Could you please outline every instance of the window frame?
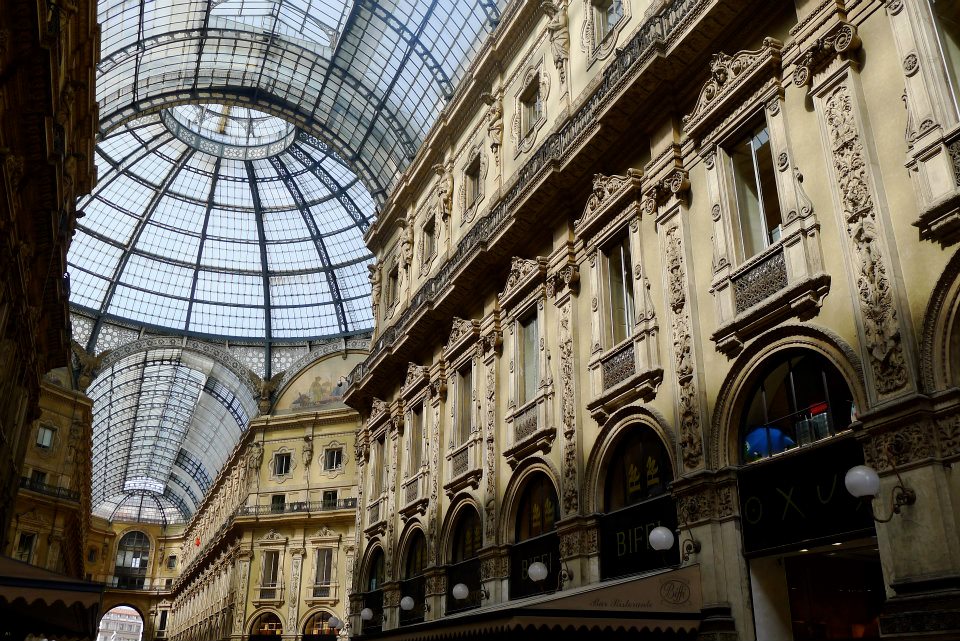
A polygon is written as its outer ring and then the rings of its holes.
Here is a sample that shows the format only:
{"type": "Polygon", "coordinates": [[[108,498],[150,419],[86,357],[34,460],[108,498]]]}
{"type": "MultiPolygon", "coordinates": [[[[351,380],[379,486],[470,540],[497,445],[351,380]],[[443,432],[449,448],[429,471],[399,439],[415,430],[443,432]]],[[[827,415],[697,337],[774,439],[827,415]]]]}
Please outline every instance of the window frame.
{"type": "Polygon", "coordinates": [[[285,451],[278,451],[274,453],[272,464],[271,466],[272,476],[277,477],[285,477],[291,475],[293,471],[293,457],[291,452],[285,451]],[[278,470],[280,461],[286,459],[286,464],[284,467],[283,471],[278,470]]]}
{"type": "Polygon", "coordinates": [[[18,536],[18,541],[14,556],[15,559],[28,563],[32,563],[34,554],[36,550],[36,545],[39,539],[38,533],[35,532],[21,531],[18,536]],[[26,552],[26,556],[24,558],[23,542],[25,537],[29,537],[29,548],[26,552]]]}
{"type": "Polygon", "coordinates": [[[54,442],[56,435],[57,429],[51,426],[42,424],[38,426],[35,442],[35,446],[43,450],[48,451],[53,449],[54,442]],[[49,434],[48,440],[40,437],[45,434],[49,434]]]}
{"type": "Polygon", "coordinates": [[[634,272],[633,241],[628,228],[625,224],[620,231],[599,245],[599,254],[602,258],[600,296],[603,302],[602,316],[604,320],[601,331],[603,347],[607,350],[611,350],[633,338],[636,331],[636,321],[637,307],[634,272]],[[622,277],[620,284],[623,301],[623,337],[617,337],[614,308],[615,304],[613,289],[613,273],[611,252],[619,249],[621,267],[619,273],[622,277]],[[624,253],[629,261],[624,262],[624,253]]]}
{"type": "Polygon", "coordinates": [[[539,131],[548,120],[548,101],[550,89],[550,76],[545,70],[544,60],[542,53],[539,59],[526,63],[526,69],[519,78],[514,96],[514,112],[510,131],[514,146],[514,158],[533,149],[539,131]]]}
{"type": "Polygon", "coordinates": [[[475,397],[476,375],[474,359],[470,359],[456,368],[455,373],[454,422],[450,441],[452,450],[467,444],[475,430],[475,397]]]}
{"type": "Polygon", "coordinates": [[[342,470],[344,465],[343,446],[338,446],[336,447],[325,447],[323,454],[324,459],[323,464],[323,470],[328,472],[342,470]],[[336,465],[329,465],[328,457],[332,454],[338,454],[338,459],[336,465]]]}

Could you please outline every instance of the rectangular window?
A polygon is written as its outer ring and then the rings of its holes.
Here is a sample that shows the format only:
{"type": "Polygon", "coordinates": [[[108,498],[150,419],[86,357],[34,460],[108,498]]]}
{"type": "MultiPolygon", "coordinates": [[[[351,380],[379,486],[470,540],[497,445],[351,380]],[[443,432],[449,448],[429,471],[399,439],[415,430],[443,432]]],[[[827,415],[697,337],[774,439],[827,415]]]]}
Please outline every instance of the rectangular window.
{"type": "Polygon", "coordinates": [[[277,589],[279,586],[279,551],[266,551],[263,555],[263,562],[261,576],[261,598],[266,599],[272,599],[277,597],[277,589]]]}
{"type": "Polygon", "coordinates": [[[519,394],[518,405],[523,405],[535,399],[539,381],[539,343],[537,317],[536,309],[518,322],[518,344],[519,348],[518,361],[519,394]]]}
{"type": "Polygon", "coordinates": [[[543,108],[542,99],[540,92],[539,77],[538,73],[520,96],[521,114],[521,130],[524,137],[529,136],[542,117],[543,108]]]}
{"type": "Polygon", "coordinates": [[[624,12],[623,4],[622,0],[596,0],[594,4],[597,44],[603,41],[619,22],[623,18],[624,12]]]}
{"type": "Polygon", "coordinates": [[[329,548],[317,550],[317,558],[315,580],[313,591],[313,598],[326,598],[330,596],[330,588],[332,569],[333,550],[329,548]]]}
{"type": "Polygon", "coordinates": [[[409,432],[410,436],[409,448],[410,454],[409,470],[411,474],[417,473],[420,469],[422,465],[423,443],[423,405],[419,404],[411,411],[409,432]]]}
{"type": "Polygon", "coordinates": [[[480,178],[481,166],[480,157],[478,153],[471,161],[465,171],[465,185],[466,207],[470,208],[475,205],[480,196],[480,178]]]}
{"type": "Polygon", "coordinates": [[[164,583],[165,589],[170,589],[172,586],[172,578],[166,578],[164,583]]]}
{"type": "Polygon", "coordinates": [[[732,162],[741,244],[742,259],[747,259],[779,241],[781,236],[781,213],[776,185],[775,171],[768,128],[764,124],[728,150],[732,162]]]}
{"type": "Polygon", "coordinates": [[[632,261],[629,235],[625,235],[605,252],[608,289],[608,315],[609,319],[608,332],[611,347],[631,336],[634,323],[634,295],[632,274],[632,261]]]}
{"type": "Polygon", "coordinates": [[[161,610],[159,620],[158,627],[158,631],[165,631],[167,626],[168,610],[161,610]]]}
{"type": "Polygon", "coordinates": [[[51,448],[55,430],[46,426],[40,426],[38,429],[36,443],[37,447],[46,449],[51,448]]]}
{"type": "Polygon", "coordinates": [[[394,266],[389,273],[387,283],[386,302],[387,308],[392,308],[397,303],[398,295],[398,288],[399,274],[398,267],[394,266]]]}
{"type": "Polygon", "coordinates": [[[21,561],[30,562],[36,538],[36,534],[32,533],[21,532],[15,556],[15,558],[21,561]]]}
{"type": "Polygon", "coordinates": [[[386,462],[384,458],[385,449],[384,446],[384,438],[382,437],[374,441],[374,460],[372,464],[373,475],[372,476],[373,485],[372,490],[372,496],[375,498],[380,496],[383,491],[383,481],[384,469],[386,462]]]}
{"type": "Polygon", "coordinates": [[[274,476],[283,476],[289,474],[291,469],[291,453],[279,453],[274,456],[274,476]]]}
{"type": "Polygon", "coordinates": [[[949,78],[952,97],[955,111],[960,112],[960,101],[957,96],[960,91],[960,45],[960,3],[956,0],[930,0],[930,6],[937,33],[939,51],[949,78]]]}
{"type": "Polygon", "coordinates": [[[167,561],[167,568],[170,569],[174,569],[176,568],[177,558],[175,555],[169,555],[167,561]]]}
{"type": "Polygon", "coordinates": [[[461,445],[467,441],[472,430],[472,407],[473,397],[472,364],[468,364],[467,366],[459,370],[457,374],[457,417],[455,445],[461,445]]]}
{"type": "Polygon", "coordinates": [[[322,494],[322,505],[324,509],[336,509],[338,502],[338,490],[324,490],[322,494]]]}
{"type": "Polygon", "coordinates": [[[435,217],[431,215],[423,227],[423,259],[424,263],[430,262],[436,252],[436,230],[435,217]]]}
{"type": "Polygon", "coordinates": [[[30,479],[31,483],[34,487],[38,486],[42,486],[46,485],[47,479],[47,473],[43,471],[37,470],[33,470],[30,479]]]}
{"type": "Polygon", "coordinates": [[[92,563],[96,562],[97,558],[97,548],[89,548],[87,556],[87,562],[92,563]]]}
{"type": "Polygon", "coordinates": [[[286,502],[284,494],[275,494],[271,496],[271,512],[277,513],[281,513],[284,511],[286,502]]]}
{"type": "Polygon", "coordinates": [[[342,468],[343,460],[343,452],[342,448],[332,448],[330,449],[326,449],[324,453],[324,470],[330,471],[333,470],[338,470],[342,468]]]}

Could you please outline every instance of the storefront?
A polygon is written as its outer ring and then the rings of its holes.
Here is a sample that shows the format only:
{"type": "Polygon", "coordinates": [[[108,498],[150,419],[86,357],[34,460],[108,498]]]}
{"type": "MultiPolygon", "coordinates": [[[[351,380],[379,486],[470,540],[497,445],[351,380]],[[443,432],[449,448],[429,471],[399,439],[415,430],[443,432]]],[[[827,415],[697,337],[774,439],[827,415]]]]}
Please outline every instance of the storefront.
{"type": "Polygon", "coordinates": [[[878,618],[884,599],[884,586],[870,505],[850,495],[843,482],[849,468],[864,463],[862,448],[848,428],[852,414],[849,390],[837,371],[823,357],[801,350],[788,350],[764,368],[764,374],[748,396],[740,431],[743,465],[737,474],[744,553],[748,561],[757,638],[801,641],[817,639],[879,639],[878,618]]]}

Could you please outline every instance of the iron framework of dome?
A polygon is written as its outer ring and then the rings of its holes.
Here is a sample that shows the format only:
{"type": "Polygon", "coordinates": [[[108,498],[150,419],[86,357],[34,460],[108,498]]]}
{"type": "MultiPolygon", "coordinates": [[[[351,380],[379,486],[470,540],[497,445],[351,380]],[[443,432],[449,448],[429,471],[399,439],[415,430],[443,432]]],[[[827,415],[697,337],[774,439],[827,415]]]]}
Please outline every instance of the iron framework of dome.
{"type": "Polygon", "coordinates": [[[82,350],[107,360],[88,390],[95,403],[93,493],[96,513],[108,518],[170,522],[189,518],[258,409],[246,370],[268,380],[321,350],[372,328],[367,266],[372,259],[362,239],[392,185],[410,163],[488,35],[498,23],[508,0],[212,0],[102,0],[98,6],[102,52],[96,75],[100,120],[97,149],[98,183],[92,194],[77,205],[82,217],[68,257],[74,336],[82,350]],[[222,347],[185,350],[175,342],[156,348],[155,340],[188,341],[184,335],[222,347]],[[224,365],[238,359],[241,375],[224,365]]]}

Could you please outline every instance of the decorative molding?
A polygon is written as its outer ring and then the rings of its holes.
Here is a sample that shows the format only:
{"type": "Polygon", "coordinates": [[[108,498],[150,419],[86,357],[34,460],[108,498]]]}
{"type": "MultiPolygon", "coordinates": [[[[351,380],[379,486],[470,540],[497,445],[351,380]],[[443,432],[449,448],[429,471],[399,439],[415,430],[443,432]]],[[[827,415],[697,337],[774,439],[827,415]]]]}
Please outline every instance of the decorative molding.
{"type": "Polygon", "coordinates": [[[638,196],[641,185],[643,174],[640,170],[629,168],[626,176],[594,174],[593,179],[593,188],[580,217],[575,223],[575,233],[581,237],[592,237],[596,232],[625,200],[630,195],[638,196]]]}
{"type": "Polygon", "coordinates": [[[693,356],[693,342],[690,326],[690,313],[687,302],[687,280],[680,224],[673,224],[664,233],[668,299],[671,319],[671,331],[674,359],[674,366],[678,390],[678,413],[681,450],[684,470],[697,469],[703,462],[703,449],[700,431],[700,410],[693,356]]]}
{"type": "Polygon", "coordinates": [[[407,373],[402,388],[404,396],[410,396],[424,386],[429,384],[430,380],[429,370],[429,366],[421,366],[411,362],[408,364],[407,373]]]}
{"type": "Polygon", "coordinates": [[[564,515],[576,514],[580,508],[580,497],[578,473],[577,422],[577,407],[576,396],[572,301],[568,298],[559,310],[559,331],[561,414],[561,424],[563,432],[563,455],[561,469],[561,501],[564,515]]]}
{"type": "Polygon", "coordinates": [[[513,256],[509,274],[503,290],[498,294],[500,305],[504,308],[508,307],[533,286],[539,282],[544,283],[547,269],[547,259],[543,257],[538,257],[534,259],[524,259],[513,256]]]}
{"type": "Polygon", "coordinates": [[[550,0],[540,0],[540,8],[548,19],[547,32],[549,36],[551,51],[554,63],[557,70],[561,87],[566,83],[567,69],[567,63],[570,57],[570,41],[569,24],[565,0],[554,2],[550,0]]]}
{"type": "Polygon", "coordinates": [[[799,87],[811,85],[814,74],[818,71],[837,55],[848,55],[860,48],[861,42],[857,34],[856,26],[847,22],[840,22],[824,36],[816,39],[812,45],[802,54],[796,63],[793,78],[794,84],[799,87]]]}
{"type": "Polygon", "coordinates": [[[901,331],[887,260],[883,255],[878,216],[871,187],[870,166],[853,109],[853,102],[846,84],[840,84],[823,96],[822,117],[827,130],[840,199],[840,206],[851,256],[854,262],[857,296],[863,326],[865,345],[873,375],[873,381],[880,398],[888,397],[909,386],[909,377],[901,339],[901,331]]]}
{"type": "Polygon", "coordinates": [[[693,111],[682,119],[683,128],[692,137],[698,138],[703,131],[727,111],[726,107],[732,102],[741,101],[744,96],[755,89],[756,85],[777,74],[780,68],[782,43],[775,39],[767,37],[759,50],[751,51],[740,51],[732,56],[721,53],[714,54],[711,58],[710,65],[711,77],[702,88],[693,111]]]}

